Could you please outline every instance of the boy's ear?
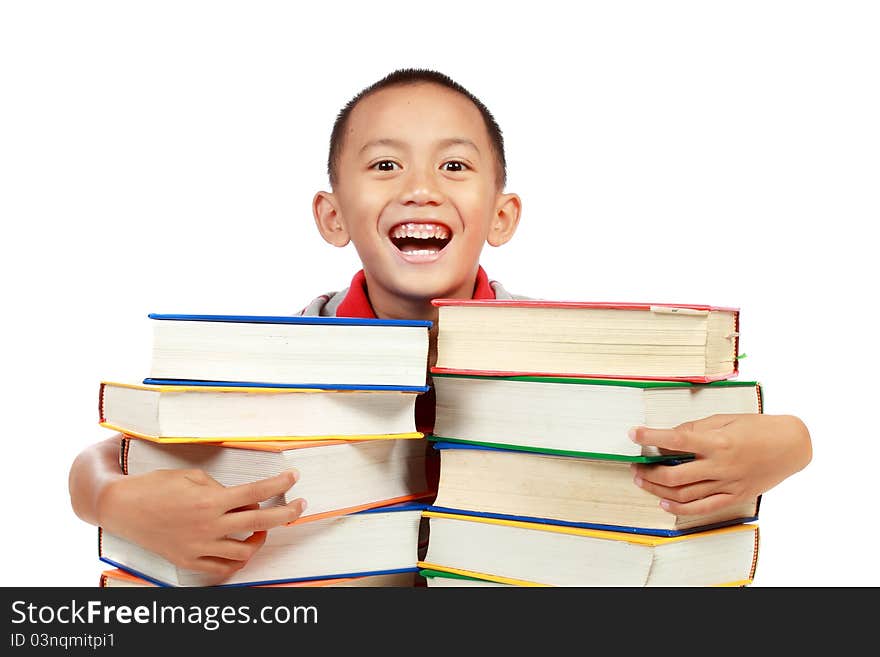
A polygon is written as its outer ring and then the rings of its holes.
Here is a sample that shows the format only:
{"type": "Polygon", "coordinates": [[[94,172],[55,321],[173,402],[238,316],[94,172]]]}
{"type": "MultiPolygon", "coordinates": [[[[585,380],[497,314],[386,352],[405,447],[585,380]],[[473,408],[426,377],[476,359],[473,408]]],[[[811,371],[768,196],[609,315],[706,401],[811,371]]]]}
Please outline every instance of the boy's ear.
{"type": "Polygon", "coordinates": [[[313,202],[313,214],[318,230],[326,242],[338,247],[345,247],[351,239],[343,222],[338,206],[338,202],[334,194],[321,191],[316,193],[313,202]]]}
{"type": "Polygon", "coordinates": [[[522,206],[520,198],[515,194],[500,194],[496,204],[495,215],[489,229],[486,241],[492,246],[501,246],[510,240],[518,227],[522,206]]]}

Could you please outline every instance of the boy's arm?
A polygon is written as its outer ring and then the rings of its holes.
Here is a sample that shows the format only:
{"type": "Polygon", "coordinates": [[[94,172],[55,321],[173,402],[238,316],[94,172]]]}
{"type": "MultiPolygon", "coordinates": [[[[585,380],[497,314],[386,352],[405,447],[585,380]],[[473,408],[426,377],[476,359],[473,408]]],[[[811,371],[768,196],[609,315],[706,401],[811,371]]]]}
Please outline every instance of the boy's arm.
{"type": "Polygon", "coordinates": [[[119,467],[118,458],[121,435],[86,447],[74,460],[69,475],[69,492],[74,513],[83,520],[136,543],[181,567],[225,577],[242,568],[266,539],[266,530],[296,520],[305,508],[305,500],[296,499],[284,506],[260,509],[259,502],[287,491],[296,481],[298,472],[291,470],[269,478],[238,486],[224,487],[201,470],[158,470],[138,475],[123,475],[119,467]],[[248,538],[240,540],[227,537],[237,533],[248,533],[248,538]]]}
{"type": "Polygon", "coordinates": [[[684,515],[707,513],[757,497],[805,467],[812,459],[812,449],[809,431],[799,418],[788,415],[740,414],[720,414],[665,430],[638,427],[631,431],[631,439],[642,445],[652,445],[674,451],[692,452],[697,456],[694,460],[670,467],[654,465],[632,465],[635,483],[660,498],[660,505],[669,512],[684,515]]]}
{"type": "Polygon", "coordinates": [[[71,467],[69,474],[69,492],[73,511],[79,518],[92,525],[100,525],[97,510],[101,494],[105,491],[108,484],[124,476],[119,468],[119,460],[121,433],[91,445],[78,454],[71,467]]]}

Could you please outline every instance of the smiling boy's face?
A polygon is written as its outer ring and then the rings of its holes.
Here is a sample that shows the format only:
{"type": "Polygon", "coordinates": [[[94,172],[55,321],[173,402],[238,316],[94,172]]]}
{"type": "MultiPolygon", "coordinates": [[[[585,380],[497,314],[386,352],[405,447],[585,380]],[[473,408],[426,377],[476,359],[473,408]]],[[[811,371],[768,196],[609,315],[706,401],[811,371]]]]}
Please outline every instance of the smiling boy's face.
{"type": "Polygon", "coordinates": [[[353,241],[363,266],[372,305],[380,316],[413,315],[436,297],[471,298],[481,251],[486,242],[496,247],[511,239],[519,219],[520,201],[516,194],[503,194],[497,187],[496,159],[481,113],[467,97],[437,84],[418,83],[385,88],[362,99],[350,113],[337,166],[337,183],[333,193],[319,192],[315,197],[313,209],[319,230],[327,241],[339,247],[353,241]]]}

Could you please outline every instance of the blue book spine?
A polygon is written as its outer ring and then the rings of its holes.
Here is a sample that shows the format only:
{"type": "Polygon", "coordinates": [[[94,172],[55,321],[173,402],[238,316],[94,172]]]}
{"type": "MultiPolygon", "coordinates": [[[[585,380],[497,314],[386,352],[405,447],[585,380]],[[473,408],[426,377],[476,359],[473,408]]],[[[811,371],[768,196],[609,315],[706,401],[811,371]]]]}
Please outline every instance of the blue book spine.
{"type": "Polygon", "coordinates": [[[238,387],[287,388],[332,390],[348,390],[406,392],[417,393],[427,392],[430,388],[426,386],[365,385],[347,384],[287,383],[246,382],[238,381],[222,381],[150,378],[146,378],[141,382],[146,385],[168,385],[238,387]]]}
{"type": "Polygon", "coordinates": [[[722,527],[745,523],[757,520],[757,516],[738,518],[716,523],[680,530],[669,530],[652,528],[565,521],[546,518],[501,514],[434,506],[429,506],[427,510],[445,513],[523,522],[608,531],[664,537],[675,537],[722,527]]]}
{"type": "Polygon", "coordinates": [[[314,325],[349,325],[382,326],[421,327],[430,328],[434,322],[423,320],[405,320],[362,318],[301,316],[228,315],[188,314],[171,314],[149,313],[148,318],[158,320],[192,321],[215,322],[247,323],[299,324],[314,325]]]}

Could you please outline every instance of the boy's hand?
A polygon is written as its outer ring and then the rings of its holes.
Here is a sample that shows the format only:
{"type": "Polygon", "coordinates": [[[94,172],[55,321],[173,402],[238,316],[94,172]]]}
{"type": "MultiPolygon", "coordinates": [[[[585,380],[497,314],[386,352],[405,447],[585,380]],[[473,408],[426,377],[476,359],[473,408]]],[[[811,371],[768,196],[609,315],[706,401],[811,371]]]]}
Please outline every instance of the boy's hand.
{"type": "Polygon", "coordinates": [[[156,471],[119,478],[105,487],[98,504],[99,524],[105,529],[164,557],[180,567],[211,574],[224,579],[243,567],[266,540],[266,530],[296,520],[306,508],[305,499],[296,499],[284,506],[259,509],[259,502],[284,493],[296,482],[298,475],[295,471],[287,471],[273,477],[242,485],[225,487],[202,471],[177,469],[156,471]],[[228,537],[236,533],[251,533],[248,538],[241,540],[228,537]]]}
{"type": "Polygon", "coordinates": [[[671,513],[686,515],[707,513],[757,497],[807,465],[811,459],[811,443],[807,427],[797,417],[756,414],[720,414],[696,421],[684,423],[672,429],[653,429],[638,427],[630,431],[631,438],[640,445],[655,445],[663,451],[691,452],[696,455],[695,460],[672,466],[636,464],[632,466],[635,484],[661,498],[660,506],[671,513]]]}

